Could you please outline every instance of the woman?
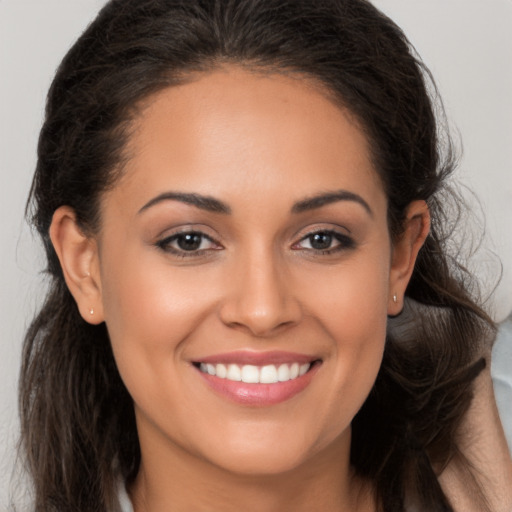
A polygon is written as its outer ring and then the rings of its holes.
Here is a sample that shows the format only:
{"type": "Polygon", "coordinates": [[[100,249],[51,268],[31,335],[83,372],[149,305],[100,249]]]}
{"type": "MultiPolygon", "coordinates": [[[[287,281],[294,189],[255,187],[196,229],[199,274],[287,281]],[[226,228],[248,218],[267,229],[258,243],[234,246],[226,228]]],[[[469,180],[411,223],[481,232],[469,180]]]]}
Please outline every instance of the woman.
{"type": "Polygon", "coordinates": [[[511,460],[503,454],[497,477],[470,446],[477,428],[492,434],[492,443],[477,442],[496,453],[503,448],[502,434],[488,411],[484,358],[494,325],[474,300],[464,268],[446,253],[445,180],[453,166],[447,141],[436,125],[426,74],[399,29],[366,1],[221,1],[119,0],[108,3],[64,59],[50,90],[32,193],[33,220],[45,243],[52,284],[45,304],[26,337],[20,396],[23,444],[34,481],[36,510],[116,510],[126,487],[135,511],[150,510],[428,510],[507,510],[511,460]],[[470,402],[476,381],[479,400],[470,402]]]}

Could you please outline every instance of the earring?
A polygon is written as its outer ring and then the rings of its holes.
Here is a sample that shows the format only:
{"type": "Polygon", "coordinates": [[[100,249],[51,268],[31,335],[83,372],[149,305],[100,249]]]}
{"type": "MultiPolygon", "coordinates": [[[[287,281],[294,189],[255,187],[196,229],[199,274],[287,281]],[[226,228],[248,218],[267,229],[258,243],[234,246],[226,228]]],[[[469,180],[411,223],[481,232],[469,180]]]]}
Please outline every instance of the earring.
{"type": "Polygon", "coordinates": [[[396,292],[393,296],[393,301],[396,305],[397,301],[397,296],[396,292]]]}
{"type": "Polygon", "coordinates": [[[94,310],[91,308],[89,311],[90,315],[94,315],[94,310]]]}

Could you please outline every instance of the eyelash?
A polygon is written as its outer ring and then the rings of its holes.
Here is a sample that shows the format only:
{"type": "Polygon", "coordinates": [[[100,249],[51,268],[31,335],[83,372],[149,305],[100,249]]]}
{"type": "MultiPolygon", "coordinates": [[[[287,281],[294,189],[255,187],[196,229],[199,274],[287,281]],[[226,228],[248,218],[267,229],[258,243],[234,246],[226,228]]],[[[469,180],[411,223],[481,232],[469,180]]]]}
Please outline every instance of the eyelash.
{"type": "Polygon", "coordinates": [[[343,251],[355,248],[355,241],[351,237],[333,230],[324,229],[320,229],[311,232],[302,237],[297,243],[291,247],[295,247],[299,244],[309,239],[311,244],[311,239],[316,235],[325,235],[332,237],[332,241],[336,241],[339,243],[335,246],[327,249],[320,249],[308,248],[302,249],[298,248],[297,250],[312,251],[317,254],[324,255],[331,255],[343,251]]]}
{"type": "Polygon", "coordinates": [[[219,243],[209,236],[200,231],[190,230],[192,231],[185,231],[176,233],[157,242],[156,246],[162,250],[180,258],[195,257],[202,256],[207,250],[219,250],[221,247],[219,243]],[[172,247],[170,244],[188,236],[196,236],[201,237],[201,245],[205,239],[206,240],[219,247],[218,248],[212,249],[188,250],[172,247]]]}
{"type": "MultiPolygon", "coordinates": [[[[160,249],[175,256],[182,258],[203,256],[208,250],[218,250],[223,247],[215,240],[201,231],[190,230],[176,233],[163,239],[155,244],[160,249]],[[201,238],[200,245],[206,240],[218,247],[216,248],[211,248],[195,250],[188,250],[172,247],[171,244],[187,236],[197,236],[201,238]]],[[[298,242],[292,245],[293,249],[307,252],[311,251],[320,255],[331,255],[345,250],[349,250],[355,248],[355,241],[350,237],[333,230],[324,230],[320,229],[311,232],[302,237],[298,242]],[[332,237],[332,241],[337,241],[338,245],[326,249],[304,248],[296,247],[301,243],[309,239],[311,244],[312,238],[316,235],[322,235],[332,237]]]]}

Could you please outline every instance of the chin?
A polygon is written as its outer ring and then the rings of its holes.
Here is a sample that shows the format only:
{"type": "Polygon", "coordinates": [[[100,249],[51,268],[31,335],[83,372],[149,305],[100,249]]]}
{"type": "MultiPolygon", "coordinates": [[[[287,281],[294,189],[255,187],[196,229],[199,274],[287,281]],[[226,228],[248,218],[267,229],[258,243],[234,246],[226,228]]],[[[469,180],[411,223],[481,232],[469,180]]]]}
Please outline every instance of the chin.
{"type": "Polygon", "coordinates": [[[298,429],[293,432],[288,431],[274,435],[259,428],[261,435],[231,436],[228,443],[217,443],[209,445],[220,448],[202,455],[212,464],[230,473],[250,477],[256,477],[275,476],[295,471],[300,471],[308,467],[315,466],[315,461],[319,461],[325,457],[333,456],[350,445],[350,431],[347,429],[347,435],[341,434],[337,438],[331,439],[326,437],[319,439],[315,436],[310,439],[306,434],[298,429]]]}
{"type": "Polygon", "coordinates": [[[273,447],[270,449],[262,449],[252,452],[245,450],[245,453],[233,453],[233,455],[226,454],[221,458],[209,461],[216,466],[230,473],[244,477],[257,477],[276,476],[297,470],[303,465],[308,463],[311,458],[309,454],[302,453],[289,453],[288,450],[280,450],[273,447]]]}

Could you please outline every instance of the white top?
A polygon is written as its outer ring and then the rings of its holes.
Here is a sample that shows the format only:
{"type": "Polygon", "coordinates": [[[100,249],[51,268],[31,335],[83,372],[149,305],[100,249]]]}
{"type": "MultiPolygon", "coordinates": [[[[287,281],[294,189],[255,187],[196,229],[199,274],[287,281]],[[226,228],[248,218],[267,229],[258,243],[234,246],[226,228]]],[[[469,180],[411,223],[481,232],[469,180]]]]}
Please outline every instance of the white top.
{"type": "Polygon", "coordinates": [[[122,512],[133,512],[133,508],[132,504],[125,487],[124,482],[120,481],[119,486],[119,494],[118,492],[120,506],[122,512]]]}

